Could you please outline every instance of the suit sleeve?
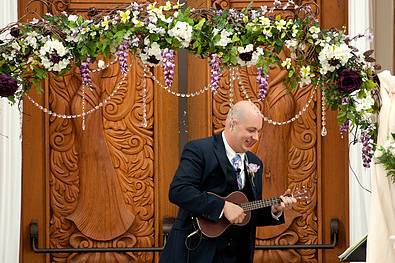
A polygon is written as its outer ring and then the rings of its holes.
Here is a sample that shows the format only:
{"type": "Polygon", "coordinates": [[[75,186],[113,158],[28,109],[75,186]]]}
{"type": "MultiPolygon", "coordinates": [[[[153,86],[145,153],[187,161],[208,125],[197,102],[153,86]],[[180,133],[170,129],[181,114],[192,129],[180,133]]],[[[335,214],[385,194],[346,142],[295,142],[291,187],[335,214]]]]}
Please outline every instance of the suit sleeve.
{"type": "Polygon", "coordinates": [[[201,188],[202,182],[204,179],[204,174],[205,160],[203,155],[205,151],[199,145],[197,141],[186,144],[182,153],[180,163],[169,189],[169,198],[171,202],[190,212],[195,216],[201,216],[213,221],[218,221],[224,206],[224,200],[216,196],[209,194],[201,188]]]}

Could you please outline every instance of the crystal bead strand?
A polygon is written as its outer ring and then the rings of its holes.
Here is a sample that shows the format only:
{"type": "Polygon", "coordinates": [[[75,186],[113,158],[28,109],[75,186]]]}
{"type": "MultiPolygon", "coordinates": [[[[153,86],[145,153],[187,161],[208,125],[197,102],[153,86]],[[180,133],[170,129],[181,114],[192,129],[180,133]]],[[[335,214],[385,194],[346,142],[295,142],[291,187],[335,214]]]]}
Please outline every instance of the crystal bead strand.
{"type": "Polygon", "coordinates": [[[232,67],[228,69],[229,77],[229,101],[230,107],[232,107],[234,102],[234,82],[236,78],[235,76],[235,72],[233,67],[232,67]]]}
{"type": "Polygon", "coordinates": [[[85,120],[86,116],[85,109],[85,86],[83,83],[82,88],[82,129],[84,132],[85,128],[85,120]]]}
{"type": "Polygon", "coordinates": [[[102,67],[94,69],[91,70],[92,73],[99,72],[106,69],[117,62],[118,60],[117,56],[116,58],[115,56],[114,60],[113,60],[106,64],[102,67]]]}
{"type": "MultiPolygon", "coordinates": [[[[261,113],[263,117],[264,121],[265,121],[273,125],[278,126],[285,125],[297,120],[298,119],[304,114],[311,103],[313,99],[317,89],[317,86],[315,86],[309,99],[305,105],[303,107],[295,116],[290,119],[286,121],[280,122],[275,121],[265,116],[261,113]]],[[[245,99],[251,102],[252,102],[246,90],[246,87],[243,85],[241,80],[239,74],[236,74],[241,91],[244,96],[245,99]]]]}
{"type": "Polygon", "coordinates": [[[322,99],[321,97],[321,111],[322,117],[321,122],[322,120],[321,136],[325,136],[327,135],[326,122],[326,105],[325,96],[325,92],[323,89],[321,92],[322,99]]]}
{"type": "MultiPolygon", "coordinates": [[[[67,119],[72,119],[82,117],[82,114],[72,115],[66,115],[54,112],[42,106],[38,103],[26,93],[25,95],[29,100],[32,104],[45,113],[47,113],[52,116],[55,117],[67,119]]],[[[99,109],[108,103],[112,98],[118,91],[120,88],[122,84],[124,84],[125,80],[127,77],[127,73],[122,75],[122,77],[110,95],[97,105],[89,111],[85,112],[85,116],[99,109]]]]}
{"type": "Polygon", "coordinates": [[[142,118],[143,117],[142,127],[146,128],[147,126],[147,122],[146,105],[147,87],[146,78],[147,76],[146,71],[146,67],[147,66],[143,65],[143,79],[142,83],[143,87],[142,94],[143,114],[142,118]]]}
{"type": "Polygon", "coordinates": [[[152,73],[148,71],[147,73],[149,78],[156,82],[157,85],[162,88],[169,93],[175,96],[184,98],[184,97],[188,98],[190,97],[194,97],[202,94],[212,88],[210,87],[212,86],[205,86],[201,89],[195,92],[189,93],[181,93],[172,91],[170,88],[165,85],[162,84],[152,73]]]}

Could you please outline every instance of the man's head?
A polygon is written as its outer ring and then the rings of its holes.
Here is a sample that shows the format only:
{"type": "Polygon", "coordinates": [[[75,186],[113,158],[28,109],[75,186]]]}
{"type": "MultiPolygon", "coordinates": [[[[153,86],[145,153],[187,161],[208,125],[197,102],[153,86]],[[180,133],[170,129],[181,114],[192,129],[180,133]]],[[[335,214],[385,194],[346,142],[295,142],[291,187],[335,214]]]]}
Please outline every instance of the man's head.
{"type": "Polygon", "coordinates": [[[250,150],[253,146],[259,139],[259,134],[262,128],[262,116],[259,109],[252,102],[246,101],[239,101],[231,108],[227,116],[224,133],[225,133],[225,137],[228,143],[235,152],[241,153],[250,150]]]}

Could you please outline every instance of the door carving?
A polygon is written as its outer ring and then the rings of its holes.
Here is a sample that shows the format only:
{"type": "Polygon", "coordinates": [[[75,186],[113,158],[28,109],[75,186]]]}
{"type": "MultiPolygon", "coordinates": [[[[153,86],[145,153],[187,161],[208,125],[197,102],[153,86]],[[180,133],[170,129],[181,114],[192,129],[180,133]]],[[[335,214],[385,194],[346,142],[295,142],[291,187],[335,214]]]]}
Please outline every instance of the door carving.
{"type": "MultiPolygon", "coordinates": [[[[112,63],[107,69],[93,74],[93,88],[82,88],[80,75],[77,69],[62,77],[50,77],[43,96],[34,96],[38,101],[52,111],[64,115],[77,115],[84,111],[92,111],[84,120],[77,118],[48,117],[25,101],[25,111],[30,116],[24,119],[24,148],[22,240],[27,240],[27,226],[33,217],[39,220],[41,245],[55,248],[70,247],[150,247],[162,245],[162,219],[166,216],[175,216],[178,209],[168,201],[167,190],[178,162],[179,129],[178,118],[178,99],[171,96],[156,83],[145,76],[142,64],[130,54],[128,59],[131,64],[127,77],[123,79],[117,63],[112,63]],[[143,125],[143,111],[147,115],[147,127],[143,125]],[[28,200],[33,194],[38,194],[33,200],[28,200]],[[146,106],[142,103],[145,95],[146,106]]],[[[326,223],[333,214],[347,224],[347,215],[333,213],[337,208],[346,209],[347,196],[340,197],[340,203],[332,209],[325,206],[328,195],[323,189],[323,182],[328,180],[329,169],[321,159],[327,157],[329,161],[339,161],[344,155],[331,154],[320,136],[320,93],[311,86],[291,92],[283,81],[287,72],[272,68],[269,73],[269,93],[263,102],[257,102],[256,68],[242,68],[238,70],[239,79],[231,84],[229,71],[224,71],[219,90],[215,95],[208,93],[188,100],[187,107],[189,140],[222,131],[230,100],[252,99],[268,118],[281,122],[289,120],[306,108],[298,119],[289,124],[278,126],[265,122],[259,143],[254,150],[265,163],[263,186],[265,198],[280,194],[287,188],[308,187],[312,196],[308,203],[299,204],[292,210],[286,212],[286,224],[274,227],[257,228],[257,245],[308,243],[324,243],[329,236],[326,223]]],[[[25,241],[22,245],[21,262],[154,262],[158,259],[159,253],[107,253],[34,255],[25,241]]],[[[273,250],[269,251],[256,251],[254,262],[333,262],[336,252],[322,252],[315,250],[273,250]]],[[[93,5],[99,10],[130,3],[124,1],[102,0],[88,2],[77,0],[53,0],[52,12],[84,13],[93,5]]],[[[209,82],[207,62],[188,54],[187,63],[188,91],[195,91],[209,82]]],[[[339,18],[330,24],[325,19],[345,10],[344,5],[338,5],[336,9],[325,1],[316,1],[321,9],[320,15],[325,26],[338,26],[345,22],[339,18]]],[[[242,8],[248,5],[249,1],[213,0],[188,3],[192,7],[206,7],[210,6],[242,8]]],[[[327,140],[344,148],[332,126],[327,140]]],[[[161,69],[152,69],[152,73],[161,81],[162,73],[161,69]]],[[[336,172],[344,176],[345,163],[336,168],[336,172]]],[[[271,5],[273,1],[256,1],[254,5],[271,5]]],[[[328,123],[336,128],[336,121],[329,113],[328,123]]],[[[27,4],[28,0],[19,0],[21,11],[27,4]]],[[[347,184],[347,180],[339,177],[337,185],[347,184]]],[[[346,237],[342,238],[340,251],[345,247],[346,237]]],[[[43,14],[46,10],[41,7],[36,11],[43,14]]],[[[173,90],[179,89],[175,80],[173,90]]]]}

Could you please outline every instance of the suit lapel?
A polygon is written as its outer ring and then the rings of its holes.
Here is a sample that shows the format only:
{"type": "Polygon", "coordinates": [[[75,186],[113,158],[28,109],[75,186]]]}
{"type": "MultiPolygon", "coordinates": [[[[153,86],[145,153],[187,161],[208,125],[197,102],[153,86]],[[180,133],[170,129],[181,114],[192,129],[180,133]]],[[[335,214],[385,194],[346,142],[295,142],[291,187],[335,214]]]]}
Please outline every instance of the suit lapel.
{"type": "Polygon", "coordinates": [[[248,181],[251,185],[252,190],[254,197],[255,200],[257,200],[256,183],[256,174],[250,172],[248,168],[249,160],[250,159],[252,159],[251,154],[250,152],[246,152],[245,160],[244,161],[246,181],[248,181]]]}
{"type": "Polygon", "coordinates": [[[227,157],[224,144],[222,137],[222,133],[220,133],[214,136],[214,152],[217,158],[219,164],[225,176],[227,183],[237,188],[236,172],[233,167],[230,163],[227,157]]]}

